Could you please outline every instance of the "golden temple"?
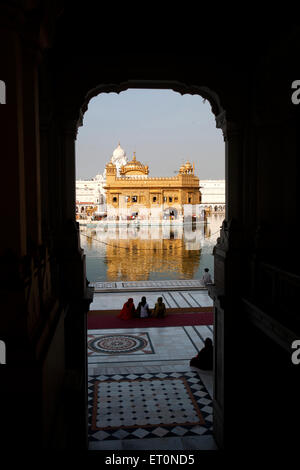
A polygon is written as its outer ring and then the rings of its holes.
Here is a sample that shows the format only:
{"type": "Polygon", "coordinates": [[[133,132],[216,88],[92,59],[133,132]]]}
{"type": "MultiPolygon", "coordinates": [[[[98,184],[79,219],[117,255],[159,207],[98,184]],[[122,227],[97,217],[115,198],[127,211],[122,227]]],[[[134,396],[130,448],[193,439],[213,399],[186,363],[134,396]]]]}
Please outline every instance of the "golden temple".
{"type": "Polygon", "coordinates": [[[120,177],[117,173],[117,168],[115,164],[110,161],[106,166],[106,183],[105,188],[106,192],[107,214],[108,218],[130,217],[142,219],[153,217],[160,219],[168,217],[177,219],[183,216],[183,211],[184,205],[189,205],[193,206],[201,203],[201,195],[199,189],[199,178],[195,175],[194,166],[188,161],[180,167],[177,175],[173,177],[148,177],[149,171],[149,167],[136,160],[135,151],[132,160],[128,162],[120,168],[120,177]]]}

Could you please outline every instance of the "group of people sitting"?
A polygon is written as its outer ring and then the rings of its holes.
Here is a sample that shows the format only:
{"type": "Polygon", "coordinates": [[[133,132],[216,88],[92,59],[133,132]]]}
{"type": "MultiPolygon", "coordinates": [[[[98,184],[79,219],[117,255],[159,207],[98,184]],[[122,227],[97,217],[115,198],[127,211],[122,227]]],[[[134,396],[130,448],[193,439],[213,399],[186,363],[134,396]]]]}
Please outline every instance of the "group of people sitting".
{"type": "Polygon", "coordinates": [[[121,311],[118,315],[118,318],[125,320],[136,318],[146,318],[150,317],[157,318],[164,318],[166,315],[166,307],[163,301],[162,297],[158,297],[157,301],[153,310],[151,311],[145,297],[143,296],[136,309],[135,307],[133,298],[129,298],[127,302],[125,302],[121,311]]]}
{"type": "MultiPolygon", "coordinates": [[[[158,297],[157,301],[153,310],[151,311],[147,302],[145,296],[143,296],[136,309],[132,298],[130,298],[125,302],[121,311],[118,315],[118,318],[125,320],[128,320],[134,318],[146,318],[150,317],[155,318],[164,318],[166,315],[166,307],[163,301],[162,297],[158,297]]],[[[190,361],[190,366],[193,366],[203,370],[212,370],[213,366],[213,343],[210,338],[206,338],[204,343],[204,347],[198,352],[197,356],[193,357],[190,361]]]]}

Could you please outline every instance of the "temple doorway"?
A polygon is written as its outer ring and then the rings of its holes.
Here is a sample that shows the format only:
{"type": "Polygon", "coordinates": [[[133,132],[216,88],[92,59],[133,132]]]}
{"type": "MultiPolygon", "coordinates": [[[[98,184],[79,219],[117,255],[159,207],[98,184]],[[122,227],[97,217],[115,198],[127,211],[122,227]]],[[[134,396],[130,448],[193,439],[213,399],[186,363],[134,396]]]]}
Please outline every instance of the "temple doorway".
{"type": "Polygon", "coordinates": [[[91,185],[98,186],[99,193],[113,183],[111,194],[103,192],[102,197],[107,214],[106,221],[88,228],[83,222],[80,226],[82,245],[86,252],[88,278],[95,291],[88,318],[87,343],[88,347],[89,449],[156,449],[158,444],[166,449],[217,449],[213,434],[213,372],[190,367],[189,361],[202,349],[207,338],[213,339],[213,302],[201,280],[201,270],[209,265],[213,276],[213,246],[218,236],[223,216],[213,225],[204,217],[208,194],[203,191],[204,205],[192,188],[187,187],[196,175],[195,166],[199,168],[199,162],[179,162],[178,176],[165,178],[165,187],[160,186],[164,180],[159,174],[147,175],[152,162],[146,161],[134,150],[131,161],[119,142],[111,157],[105,155],[101,169],[91,185]],[[154,318],[136,319],[128,323],[118,319],[117,315],[122,306],[131,295],[136,306],[144,295],[152,312],[160,295],[167,307],[168,317],[160,321],[154,318]],[[100,246],[104,251],[105,274],[95,273],[95,255],[100,246]],[[183,195],[175,190],[185,180],[183,195]],[[90,244],[94,244],[92,260],[89,255],[90,244]],[[150,184],[150,196],[143,189],[150,184]],[[163,277],[162,269],[168,265],[169,269],[163,277]],[[122,193],[121,185],[128,184],[122,193]]]}
{"type": "Polygon", "coordinates": [[[165,209],[163,217],[164,220],[177,220],[178,216],[178,212],[176,208],[170,207],[166,209],[165,209]]]}

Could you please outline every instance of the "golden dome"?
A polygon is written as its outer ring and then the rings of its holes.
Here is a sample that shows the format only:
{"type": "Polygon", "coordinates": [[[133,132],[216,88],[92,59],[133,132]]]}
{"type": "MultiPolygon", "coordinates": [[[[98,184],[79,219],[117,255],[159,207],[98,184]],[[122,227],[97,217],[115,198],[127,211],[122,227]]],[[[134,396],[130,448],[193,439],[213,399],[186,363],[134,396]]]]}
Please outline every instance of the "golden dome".
{"type": "Polygon", "coordinates": [[[181,165],[179,171],[180,174],[189,174],[194,172],[192,164],[188,161],[186,163],[181,165]]]}
{"type": "Polygon", "coordinates": [[[128,162],[125,166],[128,167],[137,167],[144,166],[141,162],[136,160],[136,156],[134,151],[133,153],[133,157],[132,160],[128,162]]]}
{"type": "Polygon", "coordinates": [[[149,170],[147,165],[143,165],[141,162],[136,160],[136,156],[134,151],[132,160],[130,161],[120,169],[120,174],[124,175],[128,173],[135,174],[148,174],[149,170]]]}

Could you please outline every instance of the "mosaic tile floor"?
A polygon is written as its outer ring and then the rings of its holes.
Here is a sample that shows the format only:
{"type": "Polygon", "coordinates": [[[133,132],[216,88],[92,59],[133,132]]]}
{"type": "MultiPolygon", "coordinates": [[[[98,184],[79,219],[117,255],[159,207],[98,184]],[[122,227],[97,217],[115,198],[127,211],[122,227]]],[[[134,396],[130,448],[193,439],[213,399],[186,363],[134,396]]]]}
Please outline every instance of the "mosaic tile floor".
{"type": "Polygon", "coordinates": [[[88,353],[89,357],[107,357],[107,355],[116,356],[127,354],[136,355],[154,354],[154,352],[149,335],[148,333],[138,332],[140,333],[130,334],[122,332],[117,334],[113,333],[109,334],[88,334],[88,353]]]}
{"type": "Polygon", "coordinates": [[[202,347],[206,337],[212,337],[212,328],[206,326],[178,327],[123,330],[88,330],[89,358],[88,404],[89,408],[89,449],[94,450],[157,449],[177,450],[186,449],[216,449],[212,434],[212,373],[201,371],[189,366],[189,361],[202,347]]]}

